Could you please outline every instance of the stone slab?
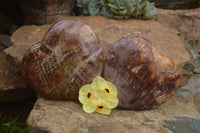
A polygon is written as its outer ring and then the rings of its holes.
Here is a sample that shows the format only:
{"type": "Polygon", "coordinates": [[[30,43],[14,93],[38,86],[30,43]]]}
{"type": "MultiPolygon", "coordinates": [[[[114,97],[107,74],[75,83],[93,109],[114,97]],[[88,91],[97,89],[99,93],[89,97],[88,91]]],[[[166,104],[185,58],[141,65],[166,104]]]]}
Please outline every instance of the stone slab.
{"type": "Polygon", "coordinates": [[[132,132],[141,133],[147,133],[151,132],[156,133],[198,133],[200,130],[200,110],[199,105],[200,101],[199,97],[200,91],[200,75],[194,75],[189,81],[187,85],[182,87],[178,89],[173,97],[168,101],[157,108],[151,110],[141,111],[123,110],[118,108],[113,110],[109,116],[96,113],[86,114],[88,113],[83,112],[81,104],[79,102],[46,100],[47,99],[40,98],[36,103],[28,118],[27,122],[29,129],[29,133],[93,133],[128,133],[132,132]]]}

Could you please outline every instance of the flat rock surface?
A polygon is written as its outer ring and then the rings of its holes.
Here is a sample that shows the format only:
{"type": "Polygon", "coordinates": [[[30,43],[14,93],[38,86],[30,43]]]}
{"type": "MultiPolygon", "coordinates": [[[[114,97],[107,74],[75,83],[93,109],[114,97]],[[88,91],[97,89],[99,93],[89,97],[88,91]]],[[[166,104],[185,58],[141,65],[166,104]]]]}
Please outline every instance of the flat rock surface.
{"type": "Polygon", "coordinates": [[[78,102],[66,101],[58,101],[48,100],[41,98],[37,101],[35,105],[28,118],[27,122],[29,129],[29,133],[94,133],[129,133],[131,132],[142,133],[199,133],[200,131],[200,79],[200,75],[194,75],[189,81],[188,85],[179,88],[171,99],[157,108],[151,110],[143,111],[136,111],[117,109],[112,110],[111,115],[103,115],[96,113],[88,114],[82,111],[82,106],[78,102]]]}
{"type": "Polygon", "coordinates": [[[185,10],[171,10],[157,9],[157,14],[154,20],[168,27],[176,29],[180,34],[186,41],[189,40],[193,39],[195,40],[197,45],[198,51],[200,54],[200,29],[199,31],[200,27],[200,8],[195,8],[197,9],[185,10]]]}
{"type": "MultiPolygon", "coordinates": [[[[185,85],[192,74],[193,67],[190,54],[186,51],[186,45],[181,39],[178,35],[177,31],[152,20],[144,21],[146,20],[138,20],[134,19],[124,20],[115,20],[102,17],[68,17],[62,19],[68,19],[72,18],[83,22],[87,24],[92,28],[99,38],[105,55],[112,45],[116,42],[122,38],[127,36],[132,35],[142,36],[151,41],[153,45],[157,48],[158,52],[165,55],[170,57],[174,61],[178,68],[180,75],[180,79],[179,85],[181,86],[185,85]]],[[[41,40],[48,29],[52,25],[45,25],[41,26],[24,26],[20,28],[12,35],[11,40],[15,45],[5,50],[5,53],[13,57],[16,64],[20,64],[23,57],[24,53],[29,46],[35,44],[41,40]]]]}

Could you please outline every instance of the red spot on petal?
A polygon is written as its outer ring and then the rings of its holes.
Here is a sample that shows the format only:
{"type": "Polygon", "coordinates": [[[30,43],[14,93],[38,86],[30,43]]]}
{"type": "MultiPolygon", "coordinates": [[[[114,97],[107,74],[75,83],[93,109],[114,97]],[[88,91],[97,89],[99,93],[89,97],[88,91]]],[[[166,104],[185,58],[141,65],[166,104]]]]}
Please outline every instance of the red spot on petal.
{"type": "Polygon", "coordinates": [[[104,90],[105,90],[108,95],[109,93],[109,89],[105,88],[104,90]]]}
{"type": "Polygon", "coordinates": [[[87,95],[88,98],[91,98],[92,97],[92,93],[90,91],[87,95]]]}
{"type": "Polygon", "coordinates": [[[103,109],[105,107],[102,105],[98,105],[96,106],[100,109],[103,109]]]}

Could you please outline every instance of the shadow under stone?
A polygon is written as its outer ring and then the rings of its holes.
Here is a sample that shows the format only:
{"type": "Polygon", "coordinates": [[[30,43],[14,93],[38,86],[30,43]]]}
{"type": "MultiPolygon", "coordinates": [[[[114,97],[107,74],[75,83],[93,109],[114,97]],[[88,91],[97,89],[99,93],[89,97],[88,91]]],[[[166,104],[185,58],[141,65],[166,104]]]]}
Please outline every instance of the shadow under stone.
{"type": "Polygon", "coordinates": [[[173,132],[174,133],[200,133],[200,119],[196,119],[187,117],[174,117],[177,119],[174,121],[163,121],[167,124],[163,126],[163,127],[167,128],[173,132]]]}

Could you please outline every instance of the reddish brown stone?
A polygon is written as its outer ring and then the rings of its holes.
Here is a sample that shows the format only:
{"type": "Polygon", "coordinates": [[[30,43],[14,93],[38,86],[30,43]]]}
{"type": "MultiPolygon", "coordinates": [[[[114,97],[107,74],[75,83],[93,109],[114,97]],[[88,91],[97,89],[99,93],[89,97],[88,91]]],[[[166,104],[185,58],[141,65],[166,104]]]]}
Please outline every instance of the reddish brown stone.
{"type": "Polygon", "coordinates": [[[166,56],[159,54],[149,41],[141,37],[135,36],[130,36],[120,40],[112,46],[108,53],[106,57],[104,68],[104,78],[116,85],[117,91],[118,89],[119,106],[123,108],[130,109],[135,109],[139,110],[148,109],[155,107],[165,102],[174,94],[176,89],[178,86],[178,81],[179,77],[177,67],[171,59],[166,56]]]}
{"type": "Polygon", "coordinates": [[[43,39],[38,43],[34,45],[30,48],[26,52],[22,61],[22,73],[25,78],[33,89],[46,98],[52,99],[67,100],[77,99],[78,95],[79,88],[85,84],[91,82],[93,78],[102,73],[103,63],[103,53],[102,48],[99,47],[99,40],[89,26],[79,21],[71,19],[63,20],[56,23],[49,29],[43,39]]]}

